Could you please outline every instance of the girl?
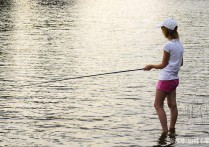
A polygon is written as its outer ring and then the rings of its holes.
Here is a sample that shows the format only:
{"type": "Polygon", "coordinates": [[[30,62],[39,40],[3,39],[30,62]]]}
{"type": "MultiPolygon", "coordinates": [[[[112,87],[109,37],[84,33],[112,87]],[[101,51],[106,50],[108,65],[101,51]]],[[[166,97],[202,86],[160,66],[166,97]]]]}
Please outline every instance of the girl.
{"type": "Polygon", "coordinates": [[[143,70],[150,70],[153,68],[158,69],[162,69],[159,76],[159,80],[157,83],[156,88],[156,92],[154,106],[157,112],[162,128],[163,133],[161,134],[166,134],[169,132],[173,134],[175,133],[175,125],[177,120],[178,114],[177,106],[176,101],[176,87],[177,87],[179,83],[179,79],[178,74],[180,68],[183,64],[183,55],[184,49],[180,41],[179,40],[179,36],[177,31],[178,27],[176,22],[173,18],[168,18],[158,25],[162,30],[163,35],[168,39],[168,42],[164,45],[163,50],[163,58],[161,63],[159,64],[154,64],[146,65],[143,70]],[[168,131],[166,112],[165,114],[165,112],[163,107],[164,101],[167,96],[167,102],[168,106],[170,109],[170,127],[168,131]]]}

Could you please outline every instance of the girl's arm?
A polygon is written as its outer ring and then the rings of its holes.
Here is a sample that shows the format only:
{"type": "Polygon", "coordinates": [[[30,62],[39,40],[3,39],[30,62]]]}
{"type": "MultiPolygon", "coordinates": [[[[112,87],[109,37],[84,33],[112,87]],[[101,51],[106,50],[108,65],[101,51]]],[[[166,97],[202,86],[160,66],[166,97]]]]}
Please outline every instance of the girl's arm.
{"type": "Polygon", "coordinates": [[[154,64],[146,65],[144,68],[144,70],[151,70],[153,68],[157,69],[161,69],[165,68],[168,64],[169,59],[170,55],[170,53],[169,53],[164,50],[162,62],[159,64],[154,64]]]}

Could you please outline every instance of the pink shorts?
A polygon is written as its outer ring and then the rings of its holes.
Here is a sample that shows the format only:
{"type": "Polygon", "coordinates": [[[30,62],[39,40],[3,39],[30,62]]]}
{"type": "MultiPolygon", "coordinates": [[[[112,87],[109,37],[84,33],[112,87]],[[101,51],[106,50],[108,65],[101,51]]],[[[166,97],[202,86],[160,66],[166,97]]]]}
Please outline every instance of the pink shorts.
{"type": "Polygon", "coordinates": [[[160,80],[157,82],[156,89],[166,92],[168,92],[168,93],[172,91],[176,90],[177,87],[179,83],[179,79],[174,79],[176,80],[160,80]]]}

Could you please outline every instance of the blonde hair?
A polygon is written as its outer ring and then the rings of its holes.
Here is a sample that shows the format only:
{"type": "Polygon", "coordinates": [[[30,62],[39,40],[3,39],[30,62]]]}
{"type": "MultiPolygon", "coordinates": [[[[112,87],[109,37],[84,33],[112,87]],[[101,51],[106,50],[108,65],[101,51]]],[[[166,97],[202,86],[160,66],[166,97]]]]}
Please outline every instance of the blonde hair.
{"type": "Polygon", "coordinates": [[[178,26],[176,26],[174,30],[169,29],[163,26],[163,27],[160,28],[162,29],[164,34],[166,38],[173,39],[179,39],[179,35],[177,30],[178,28],[178,26]]]}

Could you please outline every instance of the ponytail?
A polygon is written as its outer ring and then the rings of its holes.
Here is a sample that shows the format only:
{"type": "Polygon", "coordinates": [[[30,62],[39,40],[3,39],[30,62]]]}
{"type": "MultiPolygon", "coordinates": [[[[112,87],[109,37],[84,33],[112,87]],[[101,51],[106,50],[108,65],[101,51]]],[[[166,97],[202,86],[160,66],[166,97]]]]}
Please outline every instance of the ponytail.
{"type": "Polygon", "coordinates": [[[167,38],[174,39],[179,39],[179,35],[177,30],[178,28],[178,26],[175,27],[174,30],[169,29],[163,26],[162,28],[165,34],[166,39],[167,38]]]}

